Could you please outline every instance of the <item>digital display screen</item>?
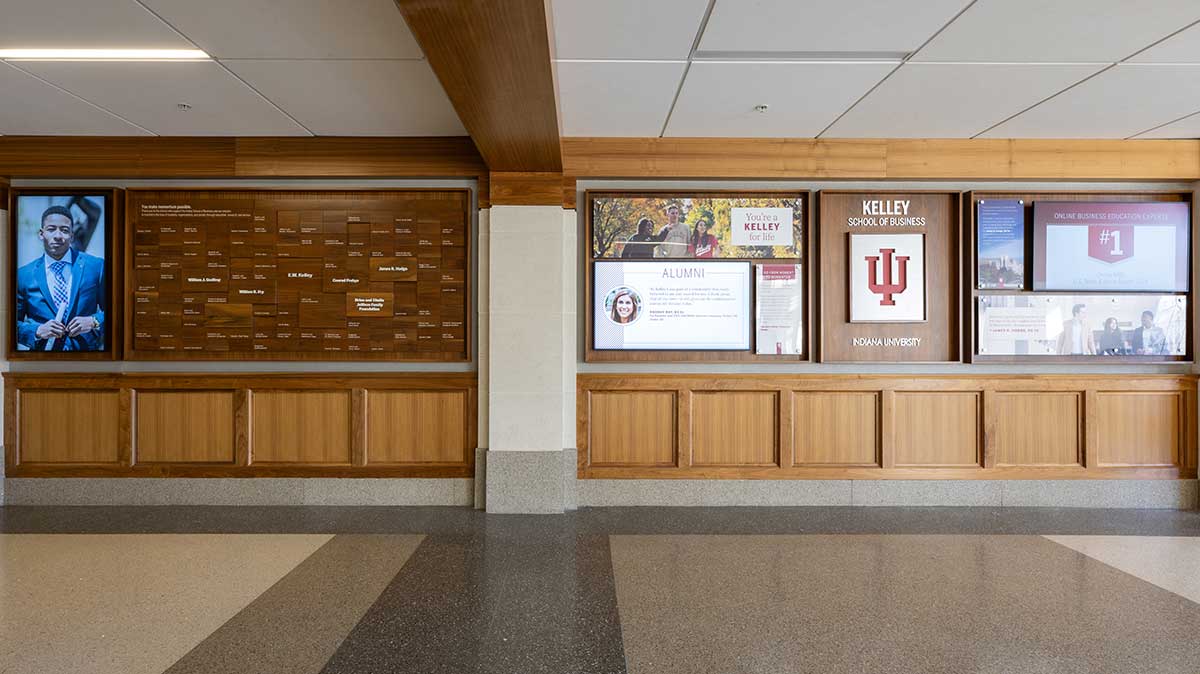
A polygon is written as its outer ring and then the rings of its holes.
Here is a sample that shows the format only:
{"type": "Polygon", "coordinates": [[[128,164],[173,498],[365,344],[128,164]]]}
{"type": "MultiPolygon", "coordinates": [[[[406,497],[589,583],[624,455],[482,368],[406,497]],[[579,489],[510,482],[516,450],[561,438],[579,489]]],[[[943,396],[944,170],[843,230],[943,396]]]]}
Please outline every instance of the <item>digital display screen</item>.
{"type": "Polygon", "coordinates": [[[1105,295],[1021,294],[1017,295],[988,295],[978,297],[979,308],[978,353],[982,355],[1059,356],[1142,356],[1151,358],[1180,357],[1186,354],[1187,330],[1187,298],[1181,295],[1105,295]]]}
{"type": "Polygon", "coordinates": [[[1183,292],[1188,290],[1188,238],[1190,205],[1182,202],[1035,202],[1034,207],[1034,290],[1139,291],[1183,292]]]}
{"type": "Polygon", "coordinates": [[[110,206],[108,196],[78,193],[57,195],[19,195],[16,200],[15,241],[16,272],[13,280],[16,350],[59,353],[97,352],[107,350],[111,334],[109,298],[110,267],[105,255],[111,234],[108,227],[110,206]]]}
{"type": "Polygon", "coordinates": [[[751,265],[746,262],[631,262],[599,261],[594,263],[593,305],[594,349],[602,350],[750,350],[750,287],[751,265]]]}

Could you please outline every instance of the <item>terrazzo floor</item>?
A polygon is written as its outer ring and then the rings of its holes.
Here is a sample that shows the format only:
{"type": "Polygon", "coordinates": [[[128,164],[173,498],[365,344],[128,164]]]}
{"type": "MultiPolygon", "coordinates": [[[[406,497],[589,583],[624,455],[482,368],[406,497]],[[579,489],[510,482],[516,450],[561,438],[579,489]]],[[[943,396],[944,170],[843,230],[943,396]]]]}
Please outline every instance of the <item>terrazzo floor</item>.
{"type": "Polygon", "coordinates": [[[248,673],[526,672],[671,674],[789,672],[854,673],[965,672],[995,673],[1198,672],[1200,664],[1200,513],[1175,511],[979,508],[596,508],[559,516],[496,516],[461,508],[0,507],[0,673],[248,673]]]}

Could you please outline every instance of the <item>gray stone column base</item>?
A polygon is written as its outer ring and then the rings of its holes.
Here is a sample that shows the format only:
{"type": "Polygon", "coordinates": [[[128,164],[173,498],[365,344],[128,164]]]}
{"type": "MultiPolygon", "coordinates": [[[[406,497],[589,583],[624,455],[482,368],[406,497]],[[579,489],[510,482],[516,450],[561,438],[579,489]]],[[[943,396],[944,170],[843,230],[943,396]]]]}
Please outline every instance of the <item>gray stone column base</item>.
{"type": "Polygon", "coordinates": [[[477,453],[476,478],[485,482],[484,506],[488,513],[557,514],[577,508],[576,483],[576,449],[545,451],[486,451],[482,457],[484,466],[481,472],[477,453]]]}

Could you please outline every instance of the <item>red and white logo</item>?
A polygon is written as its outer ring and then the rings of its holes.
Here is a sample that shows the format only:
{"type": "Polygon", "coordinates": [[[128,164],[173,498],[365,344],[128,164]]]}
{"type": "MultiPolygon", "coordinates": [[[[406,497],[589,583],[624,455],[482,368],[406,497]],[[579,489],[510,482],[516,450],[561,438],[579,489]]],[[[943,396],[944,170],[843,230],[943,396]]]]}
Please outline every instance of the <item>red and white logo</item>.
{"type": "Polygon", "coordinates": [[[894,248],[881,248],[878,255],[866,256],[868,280],[868,289],[873,293],[881,295],[880,306],[895,306],[894,295],[903,293],[907,288],[907,270],[908,256],[896,256],[895,260],[898,266],[894,282],[892,273],[894,248]],[[877,282],[877,275],[876,270],[881,256],[883,260],[882,282],[877,282]]]}
{"type": "Polygon", "coordinates": [[[919,322],[925,320],[924,255],[924,234],[852,234],[850,238],[850,321],[855,322],[919,322]]]}
{"type": "Polygon", "coordinates": [[[1135,227],[1131,225],[1102,225],[1102,226],[1088,226],[1088,256],[1107,263],[1115,263],[1134,257],[1134,237],[1135,227]]]}

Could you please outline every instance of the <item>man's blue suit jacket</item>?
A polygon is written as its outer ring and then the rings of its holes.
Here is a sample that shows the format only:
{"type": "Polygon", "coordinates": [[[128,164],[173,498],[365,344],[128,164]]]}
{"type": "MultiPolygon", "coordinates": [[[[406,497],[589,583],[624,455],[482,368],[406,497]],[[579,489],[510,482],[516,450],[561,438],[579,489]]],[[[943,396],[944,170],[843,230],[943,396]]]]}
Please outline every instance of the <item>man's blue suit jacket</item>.
{"type": "MultiPolygon", "coordinates": [[[[73,337],[64,337],[61,344],[54,347],[72,351],[98,351],[104,349],[105,342],[104,295],[104,260],[79,251],[74,251],[71,292],[62,322],[67,325],[71,319],[78,316],[94,316],[101,324],[98,329],[73,337]]],[[[57,309],[52,300],[46,276],[43,255],[18,269],[16,277],[16,314],[18,343],[33,350],[40,351],[45,349],[46,341],[36,338],[36,330],[42,324],[57,317],[57,309]]]]}

